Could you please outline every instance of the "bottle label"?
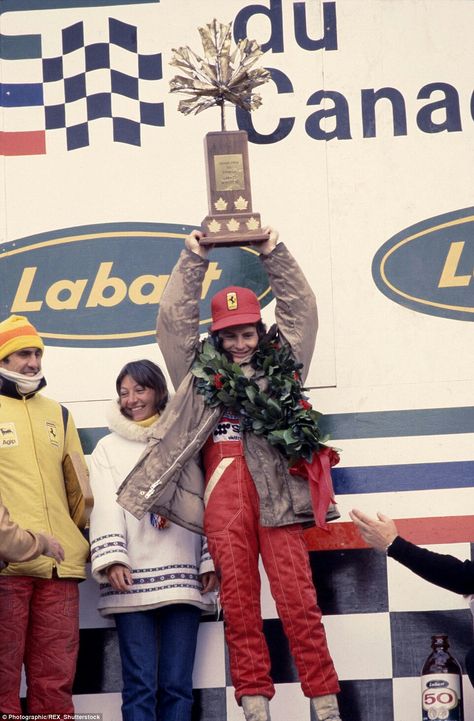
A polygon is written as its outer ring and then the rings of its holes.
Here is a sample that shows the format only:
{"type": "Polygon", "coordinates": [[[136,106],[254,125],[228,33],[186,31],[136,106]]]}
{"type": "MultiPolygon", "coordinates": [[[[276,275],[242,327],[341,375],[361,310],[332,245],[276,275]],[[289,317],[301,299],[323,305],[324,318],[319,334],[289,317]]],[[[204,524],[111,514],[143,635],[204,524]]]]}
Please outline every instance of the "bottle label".
{"type": "Polygon", "coordinates": [[[462,706],[462,699],[461,678],[456,674],[442,673],[440,674],[429,674],[421,676],[423,721],[434,721],[438,720],[447,721],[462,721],[463,717],[462,706]]]}

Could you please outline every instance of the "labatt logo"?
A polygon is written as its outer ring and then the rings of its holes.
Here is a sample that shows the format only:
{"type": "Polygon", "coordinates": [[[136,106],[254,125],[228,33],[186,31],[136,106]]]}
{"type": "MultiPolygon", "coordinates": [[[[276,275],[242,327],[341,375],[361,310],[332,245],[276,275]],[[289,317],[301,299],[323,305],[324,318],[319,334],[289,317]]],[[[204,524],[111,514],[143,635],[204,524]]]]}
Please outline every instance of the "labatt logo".
{"type": "Polygon", "coordinates": [[[474,208],[472,207],[434,217],[407,228],[388,240],[375,255],[372,268],[373,278],[379,290],[392,300],[411,309],[422,313],[460,320],[474,321],[474,208]]]}
{"type": "MultiPolygon", "coordinates": [[[[0,248],[1,318],[13,313],[27,316],[48,344],[64,346],[112,346],[135,345],[154,342],[156,315],[163,291],[184,244],[184,237],[193,228],[189,226],[152,223],[117,223],[76,227],[33,236],[4,244],[0,248]]],[[[201,299],[201,322],[204,332],[210,321],[210,298],[220,289],[228,285],[244,285],[252,288],[265,306],[272,299],[267,277],[255,250],[237,247],[213,250],[204,280],[201,299]]]]}

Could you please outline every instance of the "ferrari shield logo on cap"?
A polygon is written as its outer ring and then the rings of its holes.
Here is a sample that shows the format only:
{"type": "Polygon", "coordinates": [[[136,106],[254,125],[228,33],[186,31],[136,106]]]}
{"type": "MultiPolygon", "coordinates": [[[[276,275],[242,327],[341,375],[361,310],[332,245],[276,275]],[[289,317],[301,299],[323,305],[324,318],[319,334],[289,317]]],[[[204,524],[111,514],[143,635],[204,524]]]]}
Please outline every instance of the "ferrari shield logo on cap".
{"type": "Polygon", "coordinates": [[[227,306],[228,310],[236,310],[238,306],[237,295],[236,293],[232,291],[227,293],[227,306]]]}

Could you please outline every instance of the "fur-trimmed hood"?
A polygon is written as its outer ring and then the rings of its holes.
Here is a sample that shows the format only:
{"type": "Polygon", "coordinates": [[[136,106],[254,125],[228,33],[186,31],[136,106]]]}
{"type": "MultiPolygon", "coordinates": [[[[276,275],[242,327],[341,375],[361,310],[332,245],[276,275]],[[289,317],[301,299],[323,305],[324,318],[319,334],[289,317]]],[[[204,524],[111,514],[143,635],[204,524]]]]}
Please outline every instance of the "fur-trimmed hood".
{"type": "Polygon", "coordinates": [[[116,433],[122,437],[128,440],[146,443],[153,434],[159,421],[159,419],[148,427],[142,426],[132,420],[127,418],[121,413],[118,401],[113,400],[107,408],[106,417],[109,430],[116,433]]]}

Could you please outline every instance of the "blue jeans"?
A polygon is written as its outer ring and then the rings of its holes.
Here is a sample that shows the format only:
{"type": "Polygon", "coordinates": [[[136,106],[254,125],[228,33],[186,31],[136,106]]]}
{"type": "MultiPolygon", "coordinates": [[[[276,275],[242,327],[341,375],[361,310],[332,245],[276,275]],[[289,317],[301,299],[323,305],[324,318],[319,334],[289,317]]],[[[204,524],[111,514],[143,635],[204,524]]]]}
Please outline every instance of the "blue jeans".
{"type": "Polygon", "coordinates": [[[117,629],[122,667],[123,688],[122,693],[122,707],[123,721],[190,721],[193,701],[192,688],[192,675],[201,609],[189,604],[174,604],[156,609],[116,614],[115,619],[117,629]]]}

